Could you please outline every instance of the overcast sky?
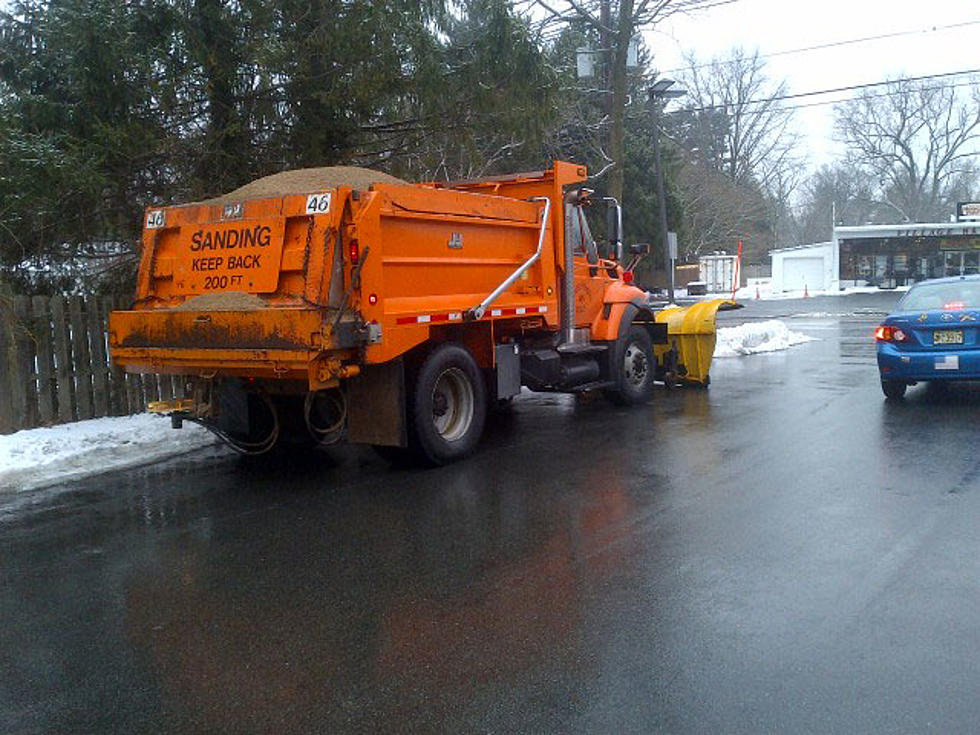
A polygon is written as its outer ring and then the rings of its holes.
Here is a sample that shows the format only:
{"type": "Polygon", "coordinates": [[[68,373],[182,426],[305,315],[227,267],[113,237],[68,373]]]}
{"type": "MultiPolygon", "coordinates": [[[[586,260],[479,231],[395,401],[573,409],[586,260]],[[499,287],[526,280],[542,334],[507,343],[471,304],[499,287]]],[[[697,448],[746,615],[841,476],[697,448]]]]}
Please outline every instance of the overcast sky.
{"type": "MultiPolygon", "coordinates": [[[[914,76],[980,68],[980,2],[969,0],[827,0],[806,3],[799,0],[738,0],[730,4],[663,21],[644,38],[655,55],[654,64],[668,76],[670,70],[683,65],[683,54],[693,50],[703,61],[739,45],[751,51],[757,48],[763,56],[789,50],[861,38],[908,32],[912,34],[766,58],[769,78],[787,81],[792,94],[885,80],[902,74],[914,76]],[[942,27],[972,22],[976,24],[954,29],[942,27]]],[[[802,108],[796,112],[812,164],[828,163],[841,153],[832,139],[832,105],[802,108]]],[[[795,105],[843,99],[853,93],[807,98],[790,103],[795,105]]]]}

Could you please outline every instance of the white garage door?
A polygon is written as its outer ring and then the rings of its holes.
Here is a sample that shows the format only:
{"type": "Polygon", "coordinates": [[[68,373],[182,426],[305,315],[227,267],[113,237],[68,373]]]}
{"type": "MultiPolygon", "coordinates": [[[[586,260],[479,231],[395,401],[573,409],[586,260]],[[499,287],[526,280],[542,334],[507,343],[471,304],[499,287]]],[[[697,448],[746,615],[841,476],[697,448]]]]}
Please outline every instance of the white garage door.
{"type": "Polygon", "coordinates": [[[824,257],[799,257],[784,259],[783,274],[783,290],[788,291],[808,289],[813,290],[825,290],[824,277],[824,257]]]}

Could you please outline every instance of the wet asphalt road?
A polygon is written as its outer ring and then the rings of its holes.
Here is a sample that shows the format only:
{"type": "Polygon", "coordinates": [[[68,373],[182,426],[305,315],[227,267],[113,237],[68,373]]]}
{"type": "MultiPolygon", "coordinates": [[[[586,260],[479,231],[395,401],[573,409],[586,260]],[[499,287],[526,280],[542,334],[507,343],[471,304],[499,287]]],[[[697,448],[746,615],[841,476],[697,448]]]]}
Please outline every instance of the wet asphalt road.
{"type": "Polygon", "coordinates": [[[980,389],[953,390],[946,396],[915,387],[902,405],[885,404],[877,385],[871,329],[896,294],[756,303],[723,317],[727,324],[778,314],[793,328],[821,339],[781,353],[715,361],[711,390],[658,391],[656,403],[638,410],[614,409],[602,400],[530,395],[491,423],[482,451],[469,461],[434,471],[393,470],[367,451],[350,447],[312,461],[244,462],[217,449],[132,471],[106,475],[0,502],[0,732],[581,732],[585,733],[976,732],[980,718],[980,462],[975,448],[980,389]]]}

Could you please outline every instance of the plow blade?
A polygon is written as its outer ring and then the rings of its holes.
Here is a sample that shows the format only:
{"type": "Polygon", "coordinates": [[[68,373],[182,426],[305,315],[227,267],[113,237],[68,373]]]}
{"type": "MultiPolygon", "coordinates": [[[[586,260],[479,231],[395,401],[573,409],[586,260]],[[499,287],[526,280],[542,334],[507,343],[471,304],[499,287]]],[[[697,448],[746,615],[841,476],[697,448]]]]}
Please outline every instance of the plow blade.
{"type": "Polygon", "coordinates": [[[667,345],[655,345],[655,355],[668,381],[694,385],[707,386],[710,381],[709,371],[715,347],[716,335],[716,313],[720,311],[742,308],[741,304],[725,299],[715,299],[684,307],[671,307],[656,313],[656,322],[667,324],[668,340],[667,345]]]}

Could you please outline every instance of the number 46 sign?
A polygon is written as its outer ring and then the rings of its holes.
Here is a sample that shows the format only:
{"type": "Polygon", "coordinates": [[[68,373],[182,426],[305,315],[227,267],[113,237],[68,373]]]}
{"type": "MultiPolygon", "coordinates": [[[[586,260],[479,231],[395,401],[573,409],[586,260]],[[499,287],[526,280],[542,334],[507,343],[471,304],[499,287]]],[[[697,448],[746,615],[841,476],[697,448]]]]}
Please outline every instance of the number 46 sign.
{"type": "Polygon", "coordinates": [[[306,214],[323,214],[329,212],[331,200],[331,193],[316,194],[308,195],[306,206],[306,214]]]}

